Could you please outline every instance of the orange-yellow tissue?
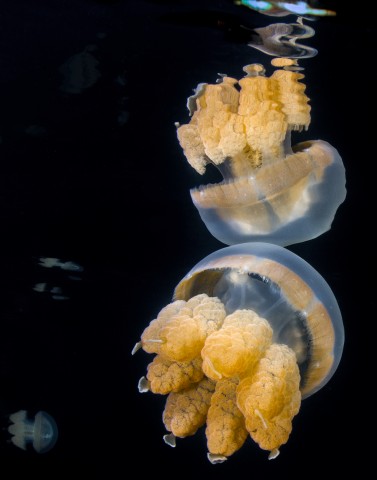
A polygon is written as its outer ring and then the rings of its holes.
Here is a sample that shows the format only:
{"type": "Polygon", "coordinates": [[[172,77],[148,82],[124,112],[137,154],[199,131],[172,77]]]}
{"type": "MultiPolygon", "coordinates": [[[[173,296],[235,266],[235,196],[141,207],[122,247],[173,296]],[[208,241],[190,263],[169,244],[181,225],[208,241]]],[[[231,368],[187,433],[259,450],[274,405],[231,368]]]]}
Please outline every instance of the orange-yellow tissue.
{"type": "Polygon", "coordinates": [[[177,437],[185,437],[195,434],[198,429],[205,424],[209,407],[210,407],[211,398],[215,388],[215,383],[205,377],[198,383],[177,393],[175,392],[170,393],[167,399],[163,416],[163,421],[167,430],[171,432],[177,437]]]}
{"type": "Polygon", "coordinates": [[[216,388],[211,400],[211,404],[208,412],[206,432],[208,450],[211,454],[220,455],[227,457],[231,455],[241,447],[245,441],[248,435],[244,417],[237,405],[236,392],[238,384],[238,380],[234,378],[232,379],[225,379],[219,380],[216,384],[216,388]]]}
{"type": "Polygon", "coordinates": [[[188,301],[177,301],[164,308],[158,316],[144,332],[141,338],[142,348],[149,353],[156,353],[172,361],[183,362],[187,362],[192,360],[199,356],[204,344],[206,337],[221,326],[226,315],[225,308],[218,298],[214,297],[208,297],[205,293],[192,298],[188,301]]]}
{"type": "Polygon", "coordinates": [[[236,375],[241,375],[247,370],[251,368],[263,355],[265,351],[271,343],[273,332],[269,324],[266,320],[259,317],[256,313],[251,310],[236,310],[235,312],[227,316],[223,323],[222,328],[209,335],[206,340],[201,353],[203,360],[203,370],[206,376],[214,380],[218,380],[224,377],[230,378],[236,375]]]}
{"type": "Polygon", "coordinates": [[[162,421],[169,433],[167,443],[172,444],[172,437],[185,437],[193,434],[206,423],[206,433],[210,462],[215,463],[223,461],[241,447],[248,435],[263,449],[271,451],[270,458],[275,458],[279,447],[287,441],[292,428],[292,420],[299,410],[301,400],[299,371],[295,354],[288,346],[272,343],[273,331],[268,321],[260,317],[252,309],[237,310],[227,316],[223,304],[218,298],[200,294],[187,301],[176,301],[164,308],[145,330],[141,338],[141,346],[147,352],[157,354],[148,367],[147,380],[142,379],[140,391],[150,390],[155,393],[168,395],[162,421]]]}
{"type": "Polygon", "coordinates": [[[307,129],[310,123],[310,110],[304,84],[299,81],[305,77],[300,73],[281,69],[277,70],[269,77],[264,75],[264,66],[256,64],[243,67],[248,75],[240,80],[224,76],[220,84],[204,84],[193,98],[195,108],[189,124],[179,126],[177,133],[179,141],[190,164],[198,173],[203,174],[208,163],[218,165],[227,161],[234,177],[243,177],[264,163],[269,163],[283,157],[286,153],[285,140],[289,131],[307,129]]]}
{"type": "Polygon", "coordinates": [[[237,395],[238,406],[245,417],[247,429],[252,437],[262,449],[273,451],[277,449],[283,444],[287,442],[292,429],[292,419],[298,413],[301,401],[300,384],[300,376],[294,352],[287,345],[272,344],[256,367],[252,375],[242,380],[238,386],[237,395]]]}
{"type": "Polygon", "coordinates": [[[147,378],[150,383],[150,389],[153,393],[164,394],[178,391],[190,386],[193,383],[197,383],[203,378],[204,374],[202,368],[202,359],[198,357],[189,362],[173,362],[159,355],[158,354],[148,366],[147,378]]]}

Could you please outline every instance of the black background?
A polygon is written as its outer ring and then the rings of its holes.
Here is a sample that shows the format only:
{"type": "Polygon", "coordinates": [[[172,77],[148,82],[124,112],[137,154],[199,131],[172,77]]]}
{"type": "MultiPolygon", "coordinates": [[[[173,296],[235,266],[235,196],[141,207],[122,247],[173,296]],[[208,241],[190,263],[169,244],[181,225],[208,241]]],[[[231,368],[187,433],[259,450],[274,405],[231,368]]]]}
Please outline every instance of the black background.
{"type": "Polygon", "coordinates": [[[231,475],[269,478],[320,475],[327,469],[363,468],[373,446],[365,438],[372,412],[368,405],[373,374],[372,349],[375,302],[372,273],[375,262],[373,175],[375,151],[375,75],[369,70],[374,61],[375,26],[372,13],[334,1],[324,5],[338,10],[338,16],[315,21],[316,36],[306,42],[320,51],[317,57],[302,61],[312,108],[312,123],[308,132],[300,134],[295,140],[324,138],[338,149],[346,167],[348,196],[337,214],[331,230],[315,240],[290,247],[323,275],[337,298],[345,322],[346,342],[342,363],[329,385],[303,403],[291,436],[274,462],[250,440],[225,464],[212,466],[208,461],[203,430],[172,449],[163,443],[163,397],[137,393],[137,383],[150,359],[143,351],[131,358],[130,351],[148,322],[170,301],[175,285],[196,262],[223,245],[209,234],[191,202],[189,188],[219,178],[212,171],[203,179],[188,165],[177,142],[174,122],[187,123],[186,99],[198,82],[215,82],[218,71],[240,78],[244,64],[261,62],[268,66],[270,58],[247,46],[248,29],[279,21],[295,22],[295,16],[276,20],[223,0],[169,1],[20,0],[12,2],[0,0],[0,236],[1,240],[0,343],[0,402],[1,426],[7,427],[7,415],[20,409],[49,411],[59,426],[59,439],[54,449],[43,455],[22,451],[8,443],[5,429],[0,438],[0,469],[13,475],[38,474],[40,478],[59,478],[60,472],[83,472],[83,478],[180,477],[227,478],[231,475]],[[68,271],[39,267],[39,257],[53,257],[82,264],[81,280],[72,280],[68,271]],[[67,62],[75,54],[74,85],[67,83],[67,62]],[[68,300],[54,300],[48,289],[59,287],[68,300]],[[37,292],[32,288],[39,283],[47,283],[47,292],[37,292]]]}

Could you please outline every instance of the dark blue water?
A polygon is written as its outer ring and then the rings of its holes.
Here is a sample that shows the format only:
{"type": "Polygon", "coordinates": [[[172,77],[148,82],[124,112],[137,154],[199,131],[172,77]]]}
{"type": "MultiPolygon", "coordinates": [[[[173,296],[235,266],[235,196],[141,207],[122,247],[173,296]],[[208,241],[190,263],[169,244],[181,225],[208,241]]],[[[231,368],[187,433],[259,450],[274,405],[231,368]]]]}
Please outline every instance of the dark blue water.
{"type": "MultiPolygon", "coordinates": [[[[202,258],[223,245],[210,236],[190,200],[189,189],[203,182],[187,163],[176,139],[175,122],[187,123],[186,99],[199,82],[215,82],[218,72],[240,77],[245,64],[257,62],[269,63],[269,57],[247,46],[247,29],[267,25],[272,19],[233,5],[232,1],[160,1],[21,0],[0,3],[0,222],[1,227],[0,350],[0,424],[6,428],[8,415],[20,409],[48,411],[55,419],[60,433],[55,449],[43,455],[21,450],[8,443],[6,430],[0,436],[0,476],[9,471],[52,479],[60,469],[86,471],[86,478],[122,478],[138,467],[142,478],[157,475],[228,478],[234,474],[285,478],[297,472],[301,479],[309,469],[318,474],[339,463],[348,468],[368,457],[368,450],[359,439],[361,424],[370,419],[363,402],[368,392],[372,361],[366,361],[375,301],[372,292],[374,241],[370,229],[373,222],[373,179],[375,88],[371,66],[376,29],[368,12],[347,10],[341,2],[328,2],[340,15],[315,22],[316,35],[309,43],[320,51],[317,57],[302,61],[312,108],[312,123],[308,132],[297,135],[297,141],[321,138],[335,145],[346,165],[348,197],[337,213],[332,229],[318,239],[291,247],[323,275],[333,290],[343,314],[346,332],[345,354],[336,375],[325,388],[302,404],[290,440],[274,463],[250,441],[224,465],[211,466],[207,460],[204,432],[180,442],[175,450],[163,444],[163,397],[138,394],[137,383],[150,359],[142,352],[131,358],[130,351],[145,327],[170,300],[176,283],[202,258]]],[[[205,181],[218,181],[216,174],[208,174],[205,181]]]]}

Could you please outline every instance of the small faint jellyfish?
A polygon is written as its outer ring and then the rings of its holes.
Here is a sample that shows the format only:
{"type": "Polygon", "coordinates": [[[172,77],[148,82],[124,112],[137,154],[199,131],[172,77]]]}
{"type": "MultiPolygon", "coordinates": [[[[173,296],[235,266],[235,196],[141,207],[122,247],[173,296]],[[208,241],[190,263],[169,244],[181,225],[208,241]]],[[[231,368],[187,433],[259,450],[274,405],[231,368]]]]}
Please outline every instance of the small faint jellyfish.
{"type": "Polygon", "coordinates": [[[27,418],[27,410],[21,410],[10,415],[9,419],[11,423],[8,428],[8,431],[11,435],[11,442],[16,446],[26,451],[27,446],[30,442],[37,453],[45,453],[52,449],[56,443],[58,435],[58,430],[55,420],[47,413],[39,410],[33,419],[27,418]]]}

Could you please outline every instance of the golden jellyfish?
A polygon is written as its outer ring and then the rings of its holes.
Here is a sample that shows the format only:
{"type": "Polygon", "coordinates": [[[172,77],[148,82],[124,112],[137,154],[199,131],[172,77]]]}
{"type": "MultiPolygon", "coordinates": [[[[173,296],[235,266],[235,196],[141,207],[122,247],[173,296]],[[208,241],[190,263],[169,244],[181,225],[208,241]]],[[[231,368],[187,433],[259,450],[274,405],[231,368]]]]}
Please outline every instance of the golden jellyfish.
{"type": "Polygon", "coordinates": [[[226,247],[211,254],[198,263],[176,286],[172,303],[163,308],[142,334],[141,341],[136,344],[133,353],[141,348],[147,353],[155,355],[139,385],[139,391],[168,395],[162,420],[168,432],[163,439],[174,447],[176,438],[194,435],[198,429],[205,425],[209,460],[213,463],[222,462],[238,450],[249,436],[263,449],[270,452],[269,458],[276,458],[281,446],[287,442],[292,429],[292,421],[299,411],[301,400],[315,393],[328,382],[336,370],[341,358],[344,340],[344,331],[340,310],[331,289],[319,273],[305,261],[293,253],[277,245],[255,242],[226,247]]]}
{"type": "Polygon", "coordinates": [[[178,126],[177,133],[180,144],[189,163],[200,174],[204,174],[208,164],[216,166],[225,180],[219,183],[202,186],[191,190],[192,200],[207,228],[215,238],[228,245],[253,241],[272,243],[285,246],[315,238],[330,229],[335,213],[346,196],[345,171],[341,157],[335,148],[323,140],[306,141],[291,147],[291,132],[308,129],[310,122],[310,108],[302,80],[304,76],[292,58],[274,58],[271,63],[277,68],[270,77],[266,76],[264,67],[258,63],[244,67],[247,76],[239,80],[224,75],[218,84],[200,84],[188,102],[191,118],[190,123],[178,126]]]}

